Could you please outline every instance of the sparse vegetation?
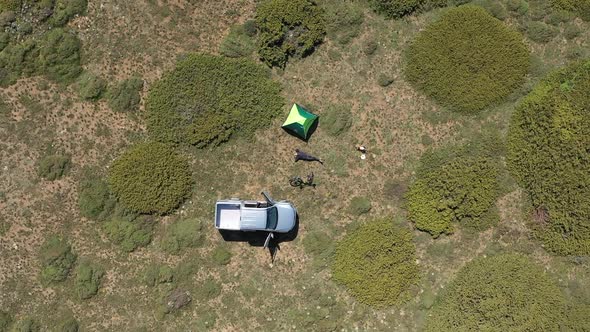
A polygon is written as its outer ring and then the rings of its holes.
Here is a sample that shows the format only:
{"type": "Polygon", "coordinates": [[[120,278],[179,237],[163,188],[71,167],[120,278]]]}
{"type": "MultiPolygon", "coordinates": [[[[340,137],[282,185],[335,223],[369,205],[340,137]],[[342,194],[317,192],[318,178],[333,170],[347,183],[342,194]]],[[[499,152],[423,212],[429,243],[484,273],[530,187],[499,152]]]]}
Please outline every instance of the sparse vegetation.
{"type": "Polygon", "coordinates": [[[192,180],[188,162],[186,158],[177,154],[172,147],[165,144],[154,142],[137,144],[114,161],[111,167],[109,175],[109,184],[112,190],[125,206],[134,211],[148,214],[152,213],[165,214],[176,208],[190,193],[192,186],[192,180]]]}
{"type": "Polygon", "coordinates": [[[80,182],[78,191],[79,193],[78,203],[80,212],[84,217],[101,221],[107,219],[114,211],[117,203],[116,199],[109,189],[107,182],[93,172],[93,170],[88,170],[86,175],[80,182]]]}
{"type": "Polygon", "coordinates": [[[226,265],[230,263],[232,255],[231,252],[226,247],[222,246],[219,246],[214,249],[212,256],[214,262],[219,265],[226,265]]]}
{"type": "Polygon", "coordinates": [[[71,160],[69,156],[58,154],[53,155],[48,155],[44,157],[39,161],[38,170],[38,175],[43,178],[50,181],[58,180],[62,177],[67,174],[71,166],[71,160]]]}
{"type": "Polygon", "coordinates": [[[356,216],[360,216],[360,215],[368,213],[371,209],[371,204],[370,200],[365,197],[354,197],[351,201],[349,205],[349,209],[350,213],[356,216]]]}
{"type": "Polygon", "coordinates": [[[326,0],[321,3],[325,13],[326,29],[328,38],[332,39],[342,45],[347,45],[361,33],[361,25],[364,20],[363,8],[359,4],[352,2],[346,2],[334,0],[326,0]]]}
{"type": "Polygon", "coordinates": [[[39,252],[39,258],[42,266],[41,275],[41,281],[45,284],[64,281],[69,274],[75,262],[77,257],[72,251],[71,247],[65,239],[55,236],[51,236],[42,245],[39,252]]]}
{"type": "Polygon", "coordinates": [[[177,64],[174,70],[166,74],[151,87],[146,104],[148,130],[155,139],[164,142],[189,144],[201,147],[209,145],[214,146],[226,141],[234,134],[250,136],[258,129],[269,125],[272,118],[277,115],[284,103],[279,93],[281,87],[268,78],[268,73],[261,67],[247,59],[233,59],[204,55],[191,54],[177,64]]]}
{"type": "Polygon", "coordinates": [[[168,227],[160,245],[164,251],[171,254],[179,254],[183,249],[201,246],[204,242],[203,224],[199,219],[193,218],[181,219],[176,221],[168,227]]]}
{"type": "Polygon", "coordinates": [[[3,311],[0,311],[0,331],[3,332],[8,332],[10,327],[11,327],[12,323],[13,320],[11,315],[7,312],[3,311]]]}
{"type": "Polygon", "coordinates": [[[37,332],[41,331],[41,327],[39,323],[34,319],[30,317],[27,317],[15,323],[13,327],[12,328],[11,332],[37,332]]]}
{"type": "Polygon", "coordinates": [[[86,261],[84,261],[78,265],[75,272],[76,276],[76,289],[79,299],[88,299],[96,295],[99,289],[101,281],[105,273],[104,268],[96,264],[86,261]]]}
{"type": "Polygon", "coordinates": [[[74,317],[70,316],[68,317],[67,317],[60,323],[58,331],[61,332],[78,332],[80,328],[78,322],[74,317]]]}
{"type": "Polygon", "coordinates": [[[512,331],[525,330],[546,331],[559,329],[564,316],[565,302],[555,282],[548,277],[542,267],[538,266],[526,257],[518,254],[508,254],[485,258],[478,258],[464,266],[455,278],[439,297],[434,304],[431,315],[428,319],[425,331],[490,330],[512,331]]]}
{"type": "Polygon", "coordinates": [[[256,49],[255,41],[253,37],[256,35],[257,29],[254,22],[253,26],[250,31],[247,27],[252,26],[252,22],[247,25],[241,25],[233,26],[228,35],[224,39],[220,46],[220,53],[230,58],[249,57],[253,54],[256,49]]]}
{"type": "Polygon", "coordinates": [[[431,24],[423,31],[419,33],[408,49],[407,54],[406,75],[413,85],[445,106],[462,111],[477,111],[503,99],[522,83],[529,66],[529,52],[520,34],[508,28],[502,23],[488,14],[483,8],[466,5],[450,9],[442,15],[440,19],[431,24]]]}
{"type": "Polygon", "coordinates": [[[551,74],[535,87],[533,91],[518,105],[512,118],[508,139],[508,165],[518,181],[528,193],[538,216],[532,223],[537,235],[544,243],[546,249],[565,255],[586,255],[590,253],[590,224],[588,220],[590,213],[590,194],[588,187],[590,183],[590,173],[589,152],[586,147],[590,144],[590,119],[587,115],[590,99],[586,92],[590,87],[590,61],[581,61],[551,74]]]}
{"type": "Polygon", "coordinates": [[[288,59],[294,57],[299,58],[310,54],[317,45],[321,43],[326,32],[326,24],[323,10],[314,3],[308,0],[266,0],[258,4],[256,11],[256,21],[259,31],[257,39],[258,51],[261,60],[270,67],[276,66],[284,68],[288,59]]]}
{"type": "Polygon", "coordinates": [[[116,112],[132,112],[136,111],[140,102],[140,93],[143,87],[143,80],[138,77],[131,77],[131,78],[124,80],[109,88],[106,95],[109,107],[116,112]]]}
{"type": "Polygon", "coordinates": [[[337,245],[333,267],[333,276],[335,280],[344,285],[358,301],[376,307],[384,307],[399,304],[408,299],[410,286],[416,284],[418,279],[418,267],[415,260],[415,247],[412,241],[412,235],[409,230],[399,226],[394,226],[391,219],[379,219],[368,222],[344,237],[337,245]]]}

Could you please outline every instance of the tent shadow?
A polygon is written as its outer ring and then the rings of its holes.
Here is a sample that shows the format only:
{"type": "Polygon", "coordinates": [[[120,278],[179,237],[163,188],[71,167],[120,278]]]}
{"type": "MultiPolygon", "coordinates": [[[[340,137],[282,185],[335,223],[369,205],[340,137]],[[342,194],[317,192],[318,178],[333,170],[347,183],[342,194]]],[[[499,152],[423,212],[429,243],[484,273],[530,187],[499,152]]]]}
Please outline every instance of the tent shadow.
{"type": "MultiPolygon", "coordinates": [[[[269,232],[260,231],[250,232],[237,231],[219,230],[219,231],[225,242],[248,242],[249,246],[259,247],[263,247],[269,232]]],[[[274,233],[274,238],[270,242],[268,247],[272,263],[277,253],[280,249],[280,243],[293,241],[297,237],[299,229],[299,215],[297,214],[294,228],[287,233],[274,233]]]]}

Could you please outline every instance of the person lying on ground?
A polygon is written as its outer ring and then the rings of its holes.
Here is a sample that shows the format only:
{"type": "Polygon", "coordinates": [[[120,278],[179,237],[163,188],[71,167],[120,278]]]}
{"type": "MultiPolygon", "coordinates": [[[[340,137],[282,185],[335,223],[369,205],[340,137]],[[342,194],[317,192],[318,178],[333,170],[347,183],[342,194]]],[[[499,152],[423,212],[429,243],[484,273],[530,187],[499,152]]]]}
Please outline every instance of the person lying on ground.
{"type": "Polygon", "coordinates": [[[298,149],[295,149],[295,154],[294,152],[295,158],[295,162],[300,161],[298,160],[311,161],[317,161],[321,164],[323,165],[323,161],[322,160],[318,158],[308,154],[298,149]]]}

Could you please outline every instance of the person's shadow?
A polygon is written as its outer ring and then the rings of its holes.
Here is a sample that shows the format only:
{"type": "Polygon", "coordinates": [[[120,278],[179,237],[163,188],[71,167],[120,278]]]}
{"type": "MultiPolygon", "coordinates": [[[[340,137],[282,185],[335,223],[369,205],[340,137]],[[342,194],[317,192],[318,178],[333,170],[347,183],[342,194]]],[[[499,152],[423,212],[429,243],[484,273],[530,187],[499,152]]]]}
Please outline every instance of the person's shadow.
{"type": "MultiPolygon", "coordinates": [[[[251,232],[239,231],[219,230],[220,233],[225,241],[230,242],[248,242],[250,246],[260,247],[264,246],[269,233],[265,231],[255,231],[251,232]]],[[[271,262],[274,262],[276,255],[280,249],[280,243],[293,241],[298,236],[299,222],[299,216],[297,213],[295,225],[292,230],[287,233],[273,233],[274,237],[269,240],[268,247],[269,253],[271,258],[271,262]]]]}

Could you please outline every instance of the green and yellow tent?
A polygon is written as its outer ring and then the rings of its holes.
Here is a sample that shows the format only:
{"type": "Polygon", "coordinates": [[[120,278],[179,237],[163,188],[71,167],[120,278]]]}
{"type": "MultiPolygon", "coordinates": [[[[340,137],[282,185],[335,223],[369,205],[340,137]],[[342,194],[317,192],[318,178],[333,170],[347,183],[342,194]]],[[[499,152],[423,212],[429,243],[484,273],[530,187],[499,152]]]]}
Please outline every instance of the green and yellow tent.
{"type": "Polygon", "coordinates": [[[291,132],[302,139],[307,140],[311,128],[312,128],[318,117],[317,115],[311,113],[301,106],[295,103],[292,107],[290,112],[285,122],[283,123],[282,128],[291,132]]]}

